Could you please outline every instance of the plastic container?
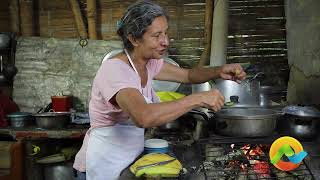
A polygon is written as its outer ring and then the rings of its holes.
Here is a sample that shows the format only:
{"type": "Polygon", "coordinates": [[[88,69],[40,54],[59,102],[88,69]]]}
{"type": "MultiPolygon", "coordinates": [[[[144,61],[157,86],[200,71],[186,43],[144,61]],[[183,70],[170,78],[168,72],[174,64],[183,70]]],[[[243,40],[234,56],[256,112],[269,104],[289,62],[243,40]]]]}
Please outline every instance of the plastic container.
{"type": "Polygon", "coordinates": [[[55,113],[56,112],[69,112],[72,107],[72,96],[52,96],[51,99],[52,103],[52,107],[55,113]]]}
{"type": "Polygon", "coordinates": [[[168,153],[169,147],[168,142],[166,140],[160,139],[149,139],[145,141],[144,150],[146,154],[151,153],[168,153]]]}

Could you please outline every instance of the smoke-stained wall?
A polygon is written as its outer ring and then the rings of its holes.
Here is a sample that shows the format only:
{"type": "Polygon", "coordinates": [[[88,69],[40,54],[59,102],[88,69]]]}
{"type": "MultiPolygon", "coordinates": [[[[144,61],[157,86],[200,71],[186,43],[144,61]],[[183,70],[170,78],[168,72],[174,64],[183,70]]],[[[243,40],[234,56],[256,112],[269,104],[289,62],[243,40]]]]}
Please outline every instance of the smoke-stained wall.
{"type": "Polygon", "coordinates": [[[319,9],[320,5],[320,0],[286,0],[286,7],[287,25],[286,23],[287,35],[288,58],[290,69],[290,78],[288,84],[288,90],[287,99],[289,104],[320,104],[320,13],[319,9]]]}

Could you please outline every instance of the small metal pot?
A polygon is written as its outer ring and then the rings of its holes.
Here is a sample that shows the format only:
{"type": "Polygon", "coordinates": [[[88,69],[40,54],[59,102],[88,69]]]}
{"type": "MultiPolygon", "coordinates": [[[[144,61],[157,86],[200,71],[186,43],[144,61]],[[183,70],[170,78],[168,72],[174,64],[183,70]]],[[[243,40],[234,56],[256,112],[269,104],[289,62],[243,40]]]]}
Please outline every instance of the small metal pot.
{"type": "Polygon", "coordinates": [[[35,117],[37,126],[44,129],[57,129],[66,127],[69,124],[70,120],[70,113],[66,112],[45,112],[47,113],[42,113],[34,114],[33,116],[35,117]]]}
{"type": "Polygon", "coordinates": [[[278,120],[277,129],[281,135],[282,134],[283,134],[291,136],[301,140],[311,140],[315,138],[316,138],[317,134],[320,130],[320,118],[318,117],[306,117],[295,115],[285,114],[278,120]]]}
{"type": "Polygon", "coordinates": [[[217,133],[223,135],[227,136],[246,137],[252,137],[267,136],[271,135],[274,131],[276,127],[276,123],[279,113],[275,111],[270,109],[258,108],[229,108],[227,109],[223,109],[216,113],[216,126],[215,128],[217,133]]]}
{"type": "Polygon", "coordinates": [[[25,127],[29,126],[34,125],[34,119],[31,115],[31,113],[23,112],[16,112],[14,113],[8,114],[7,117],[9,121],[11,127],[17,127],[17,128],[21,127],[25,127]]]}
{"type": "Polygon", "coordinates": [[[301,140],[310,140],[315,139],[320,129],[320,111],[314,107],[310,106],[290,105],[282,109],[284,115],[279,118],[277,126],[277,130],[282,134],[289,135],[301,140]]]}

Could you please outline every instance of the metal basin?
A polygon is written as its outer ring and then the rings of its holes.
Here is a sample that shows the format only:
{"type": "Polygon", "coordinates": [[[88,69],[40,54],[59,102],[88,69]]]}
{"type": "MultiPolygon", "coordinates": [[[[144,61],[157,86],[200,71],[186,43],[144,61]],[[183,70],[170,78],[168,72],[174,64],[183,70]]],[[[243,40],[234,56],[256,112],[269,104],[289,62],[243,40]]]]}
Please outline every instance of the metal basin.
{"type": "Polygon", "coordinates": [[[57,129],[66,127],[69,124],[70,120],[70,113],[68,112],[47,112],[45,113],[40,113],[32,115],[34,116],[36,120],[36,124],[39,128],[48,129],[57,129]]]}
{"type": "Polygon", "coordinates": [[[12,127],[17,127],[15,128],[21,127],[25,127],[29,126],[34,125],[34,119],[31,115],[33,114],[26,112],[17,112],[9,114],[8,113],[7,117],[10,123],[11,128],[12,127]]]}
{"type": "Polygon", "coordinates": [[[276,111],[270,109],[258,108],[230,108],[228,109],[223,109],[216,114],[216,132],[222,135],[228,136],[245,137],[252,137],[267,136],[271,135],[274,131],[276,126],[277,117],[281,114],[276,111]]]}

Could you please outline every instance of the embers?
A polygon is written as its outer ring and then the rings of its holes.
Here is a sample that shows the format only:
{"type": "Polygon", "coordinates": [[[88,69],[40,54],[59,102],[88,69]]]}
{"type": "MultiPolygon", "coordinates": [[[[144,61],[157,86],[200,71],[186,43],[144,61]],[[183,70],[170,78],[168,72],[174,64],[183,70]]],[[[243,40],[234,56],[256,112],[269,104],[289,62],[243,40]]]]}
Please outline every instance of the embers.
{"type": "Polygon", "coordinates": [[[304,165],[306,164],[301,164],[299,168],[290,172],[281,171],[274,167],[269,161],[268,153],[270,145],[258,144],[252,144],[254,145],[247,144],[243,145],[229,144],[202,144],[201,148],[204,156],[204,160],[203,164],[198,171],[203,171],[208,179],[276,179],[314,179],[308,168],[304,165]]]}

